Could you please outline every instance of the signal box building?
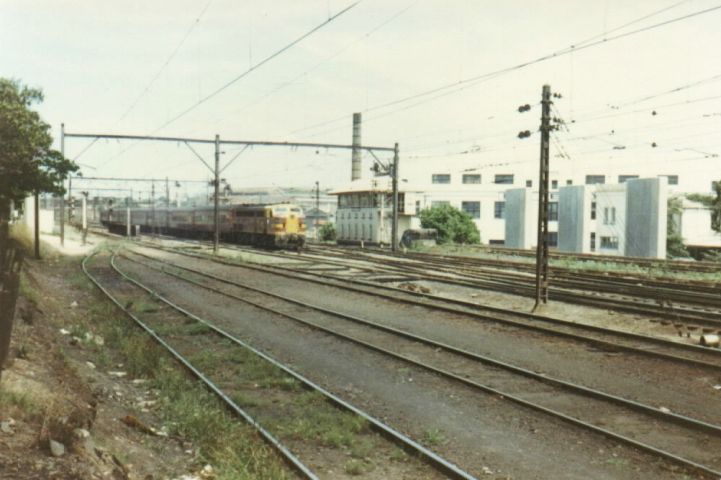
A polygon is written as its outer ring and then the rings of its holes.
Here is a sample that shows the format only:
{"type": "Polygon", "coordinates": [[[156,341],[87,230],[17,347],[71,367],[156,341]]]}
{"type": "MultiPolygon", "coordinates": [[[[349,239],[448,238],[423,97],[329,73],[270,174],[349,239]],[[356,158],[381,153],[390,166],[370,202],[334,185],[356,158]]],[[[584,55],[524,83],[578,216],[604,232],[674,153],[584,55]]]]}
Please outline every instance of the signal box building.
{"type": "MultiPolygon", "coordinates": [[[[364,179],[354,181],[345,187],[336,190],[330,193],[337,196],[336,229],[338,243],[355,244],[390,245],[392,232],[393,198],[391,180],[387,177],[376,177],[370,180],[364,179]]],[[[421,196],[417,192],[399,191],[398,238],[408,228],[420,228],[420,223],[416,215],[421,209],[421,196]]]]}

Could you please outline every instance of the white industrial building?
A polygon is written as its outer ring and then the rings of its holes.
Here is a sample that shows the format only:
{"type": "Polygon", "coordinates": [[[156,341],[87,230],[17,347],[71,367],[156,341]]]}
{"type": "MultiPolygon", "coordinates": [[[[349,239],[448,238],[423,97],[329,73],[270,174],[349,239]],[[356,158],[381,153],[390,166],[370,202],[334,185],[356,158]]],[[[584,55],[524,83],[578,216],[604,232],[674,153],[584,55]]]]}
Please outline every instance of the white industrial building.
{"type": "Polygon", "coordinates": [[[558,246],[560,251],[579,253],[598,253],[606,255],[619,255],[643,257],[665,258],[666,250],[668,185],[666,177],[660,178],[632,179],[620,184],[610,185],[601,184],[561,187],[559,194],[559,213],[558,246]]]}
{"type": "MultiPolygon", "coordinates": [[[[553,164],[562,166],[549,171],[549,247],[572,252],[661,257],[665,255],[667,198],[687,192],[710,193],[711,183],[696,175],[681,176],[647,166],[634,173],[622,165],[606,168],[606,173],[579,171],[566,159],[553,164]]],[[[421,227],[417,215],[422,209],[447,203],[469,214],[479,230],[482,243],[527,249],[536,247],[538,206],[537,163],[521,159],[491,163],[470,154],[444,157],[436,156],[402,158],[399,170],[399,238],[406,229],[421,227]]],[[[392,191],[388,175],[362,179],[362,167],[361,148],[353,149],[351,183],[330,193],[337,196],[336,228],[340,242],[391,243],[392,191]]],[[[685,212],[681,220],[682,234],[686,243],[721,247],[721,235],[711,231],[709,210],[691,202],[684,202],[685,212]]],[[[360,115],[354,115],[353,145],[360,145],[360,115]]]]}

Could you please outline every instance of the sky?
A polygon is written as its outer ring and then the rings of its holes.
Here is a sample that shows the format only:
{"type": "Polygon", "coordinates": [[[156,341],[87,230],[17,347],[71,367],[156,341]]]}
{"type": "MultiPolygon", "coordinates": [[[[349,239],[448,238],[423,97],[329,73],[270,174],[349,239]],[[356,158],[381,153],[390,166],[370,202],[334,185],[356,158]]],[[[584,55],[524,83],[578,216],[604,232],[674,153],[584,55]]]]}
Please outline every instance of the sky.
{"type": "MultiPolygon", "coordinates": [[[[69,133],[104,133],[237,140],[291,141],[350,144],[352,112],[363,112],[363,144],[390,147],[399,142],[402,176],[413,178],[415,172],[501,169],[530,177],[537,170],[541,88],[546,83],[562,98],[554,98],[554,112],[566,125],[553,135],[551,170],[583,174],[680,174],[688,190],[704,190],[721,172],[719,125],[721,121],[721,0],[555,0],[512,0],[501,2],[474,0],[362,0],[337,17],[353,0],[198,1],[0,0],[0,75],[43,89],[46,100],[36,108],[52,127],[58,149],[61,122],[69,133]],[[317,27],[314,32],[265,62],[271,56],[317,27]],[[531,138],[517,139],[520,130],[533,131],[531,138]],[[519,114],[517,107],[530,104],[531,111],[519,114]]],[[[65,154],[80,163],[85,176],[115,176],[205,180],[210,172],[184,144],[66,138],[65,154]]],[[[243,151],[222,175],[236,189],[277,186],[312,188],[317,180],[325,189],[350,181],[350,152],[345,150],[254,147],[243,151]]],[[[210,163],[213,158],[212,146],[197,145],[194,150],[210,163]]],[[[237,155],[239,146],[223,146],[223,164],[237,155]]],[[[372,157],[364,155],[364,171],[369,174],[372,157]]]]}

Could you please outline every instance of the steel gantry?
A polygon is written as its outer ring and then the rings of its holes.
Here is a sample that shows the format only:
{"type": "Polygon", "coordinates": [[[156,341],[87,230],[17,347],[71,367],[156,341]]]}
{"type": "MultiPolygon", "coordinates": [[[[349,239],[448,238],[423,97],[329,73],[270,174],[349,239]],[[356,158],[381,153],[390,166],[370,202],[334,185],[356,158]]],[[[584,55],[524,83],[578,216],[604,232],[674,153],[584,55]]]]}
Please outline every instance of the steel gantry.
{"type": "MultiPolygon", "coordinates": [[[[316,148],[349,150],[358,149],[370,152],[388,152],[393,153],[393,167],[391,171],[393,186],[393,218],[392,222],[393,238],[392,248],[395,252],[397,248],[398,210],[398,174],[399,152],[397,143],[392,147],[322,143],[298,142],[261,141],[253,140],[221,140],[218,134],[213,139],[155,136],[94,133],[66,133],[63,123],[61,130],[61,148],[64,153],[65,138],[105,139],[167,142],[184,143],[208,169],[213,176],[214,196],[214,228],[213,249],[216,254],[218,250],[220,233],[219,224],[219,192],[220,176],[247,148],[255,146],[305,148],[316,148]],[[222,167],[220,166],[221,145],[235,145],[244,147],[222,167]],[[214,145],[214,161],[212,166],[191,146],[195,144],[214,145]]],[[[61,241],[63,241],[64,225],[64,196],[61,205],[61,241]]]]}

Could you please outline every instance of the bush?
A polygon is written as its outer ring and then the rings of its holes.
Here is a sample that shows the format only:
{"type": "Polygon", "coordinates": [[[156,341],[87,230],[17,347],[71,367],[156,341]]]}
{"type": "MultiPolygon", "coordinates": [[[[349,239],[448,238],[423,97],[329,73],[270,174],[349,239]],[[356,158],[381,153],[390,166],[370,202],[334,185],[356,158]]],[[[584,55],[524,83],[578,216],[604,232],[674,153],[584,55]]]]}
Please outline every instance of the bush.
{"type": "Polygon", "coordinates": [[[667,249],[667,257],[671,258],[684,257],[688,257],[689,253],[684,245],[682,236],[680,230],[680,220],[683,210],[682,199],[679,197],[673,197],[668,199],[667,216],[667,237],[666,241],[667,249]]]}
{"type": "Polygon", "coordinates": [[[324,223],[320,228],[318,232],[318,238],[323,241],[335,241],[337,237],[337,233],[335,227],[333,223],[324,223]]]}
{"type": "Polygon", "coordinates": [[[449,242],[468,244],[476,244],[480,242],[480,234],[471,216],[449,205],[441,205],[422,210],[419,215],[421,220],[421,224],[423,228],[433,228],[437,230],[438,234],[437,241],[441,244],[449,242]]]}

